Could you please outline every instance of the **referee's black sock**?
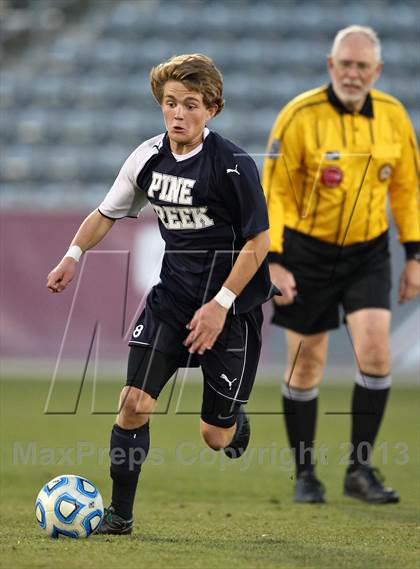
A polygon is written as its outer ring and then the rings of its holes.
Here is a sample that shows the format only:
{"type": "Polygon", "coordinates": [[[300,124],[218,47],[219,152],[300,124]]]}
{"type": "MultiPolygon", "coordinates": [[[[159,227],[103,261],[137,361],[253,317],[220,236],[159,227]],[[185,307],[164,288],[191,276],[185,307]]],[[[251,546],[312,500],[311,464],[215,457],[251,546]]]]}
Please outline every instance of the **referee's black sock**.
{"type": "Polygon", "coordinates": [[[309,389],[298,389],[289,387],[284,383],[283,390],[283,405],[285,422],[290,446],[294,454],[297,476],[301,472],[305,470],[313,471],[315,464],[313,449],[316,423],[318,395],[319,391],[317,386],[309,389]]]}
{"type": "Polygon", "coordinates": [[[128,520],[132,518],[134,501],[141,467],[147,456],[150,444],[149,421],[141,427],[134,429],[124,429],[115,424],[111,432],[110,449],[110,457],[111,461],[110,472],[113,483],[111,504],[114,508],[116,513],[123,518],[128,520]]]}
{"type": "Polygon", "coordinates": [[[356,375],[352,401],[352,421],[351,450],[348,471],[352,471],[360,465],[366,465],[370,463],[370,459],[373,447],[384,413],[391,385],[391,375],[383,376],[373,376],[360,371],[356,375]]]}

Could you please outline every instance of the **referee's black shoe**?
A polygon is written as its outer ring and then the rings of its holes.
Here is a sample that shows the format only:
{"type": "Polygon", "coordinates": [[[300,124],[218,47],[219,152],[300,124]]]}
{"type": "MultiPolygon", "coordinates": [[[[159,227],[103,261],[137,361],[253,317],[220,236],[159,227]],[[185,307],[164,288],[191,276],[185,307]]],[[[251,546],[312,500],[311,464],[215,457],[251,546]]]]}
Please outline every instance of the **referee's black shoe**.
{"type": "Polygon", "coordinates": [[[312,470],[303,470],[297,476],[294,494],[294,501],[300,503],[325,503],[325,487],[316,477],[312,470]]]}
{"type": "Polygon", "coordinates": [[[236,432],[233,439],[228,446],[224,448],[224,452],[226,456],[232,459],[236,459],[243,455],[246,450],[249,443],[250,437],[250,432],[251,432],[249,419],[244,410],[244,406],[240,405],[237,417],[237,427],[236,432]]]}
{"type": "Polygon", "coordinates": [[[98,529],[95,532],[95,534],[104,535],[127,535],[132,533],[133,529],[133,519],[127,520],[118,515],[112,505],[108,508],[105,508],[104,515],[102,522],[98,529]]]}
{"type": "Polygon", "coordinates": [[[398,503],[400,499],[398,493],[391,488],[385,488],[382,483],[384,479],[378,468],[365,465],[360,465],[353,470],[347,471],[344,482],[344,495],[369,503],[376,504],[398,503]]]}

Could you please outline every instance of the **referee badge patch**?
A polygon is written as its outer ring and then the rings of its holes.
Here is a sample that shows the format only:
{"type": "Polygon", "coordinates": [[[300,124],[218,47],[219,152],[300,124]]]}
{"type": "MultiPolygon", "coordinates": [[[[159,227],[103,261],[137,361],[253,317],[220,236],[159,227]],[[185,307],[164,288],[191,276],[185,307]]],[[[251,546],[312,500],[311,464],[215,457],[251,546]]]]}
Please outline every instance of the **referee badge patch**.
{"type": "Polygon", "coordinates": [[[393,169],[391,165],[392,164],[386,163],[379,168],[378,173],[378,179],[382,182],[383,182],[390,178],[391,175],[393,170],[393,169]]]}
{"type": "Polygon", "coordinates": [[[322,184],[329,188],[333,188],[338,187],[341,183],[343,179],[343,171],[339,167],[333,166],[328,166],[323,169],[321,175],[321,180],[322,184]]]}
{"type": "Polygon", "coordinates": [[[340,152],[338,151],[327,151],[325,154],[325,159],[328,160],[339,160],[340,158],[340,152]]]}

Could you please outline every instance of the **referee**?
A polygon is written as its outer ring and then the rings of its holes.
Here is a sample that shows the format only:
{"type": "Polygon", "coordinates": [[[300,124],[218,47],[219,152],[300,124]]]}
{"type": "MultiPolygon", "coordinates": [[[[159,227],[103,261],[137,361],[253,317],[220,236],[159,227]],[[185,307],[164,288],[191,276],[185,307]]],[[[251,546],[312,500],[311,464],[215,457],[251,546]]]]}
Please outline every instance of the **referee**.
{"type": "Polygon", "coordinates": [[[381,47],[376,32],[372,28],[353,25],[338,31],[327,62],[331,83],[299,95],[285,106],[276,119],[269,140],[263,175],[263,184],[269,211],[271,247],[269,257],[271,278],[284,295],[274,297],[273,323],[286,329],[288,360],[283,393],[284,414],[289,441],[296,460],[295,502],[325,502],[325,488],[315,476],[313,450],[317,411],[318,387],[322,377],[327,357],[328,331],[339,326],[339,308],[343,309],[353,344],[356,368],[351,410],[352,420],[349,464],[344,481],[344,494],[371,503],[394,503],[400,501],[397,491],[383,486],[377,469],[371,466],[370,457],[385,409],[391,385],[389,345],[391,279],[388,240],[387,198],[406,254],[406,262],[400,278],[399,302],[403,303],[416,297],[420,289],[420,222],[418,204],[418,150],[414,132],[407,114],[401,103],[388,94],[372,89],[382,70],[381,47]]]}

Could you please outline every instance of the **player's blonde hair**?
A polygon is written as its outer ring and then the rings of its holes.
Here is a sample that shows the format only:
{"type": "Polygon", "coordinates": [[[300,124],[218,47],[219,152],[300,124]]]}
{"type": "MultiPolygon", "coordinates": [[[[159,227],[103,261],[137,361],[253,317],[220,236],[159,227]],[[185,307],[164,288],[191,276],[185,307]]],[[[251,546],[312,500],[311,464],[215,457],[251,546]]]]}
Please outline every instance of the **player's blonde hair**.
{"type": "Polygon", "coordinates": [[[159,104],[162,104],[164,87],[165,83],[169,81],[178,81],[182,83],[189,89],[202,94],[204,103],[207,108],[217,106],[217,110],[216,115],[220,113],[224,106],[223,93],[223,77],[221,73],[215,65],[211,58],[202,54],[186,54],[174,56],[167,61],[153,67],[150,73],[150,82],[152,93],[159,104]]]}
{"type": "Polygon", "coordinates": [[[338,31],[333,41],[330,56],[335,57],[340,44],[346,37],[352,34],[362,34],[366,36],[373,44],[377,61],[381,61],[381,44],[378,36],[376,32],[371,27],[365,26],[356,25],[352,25],[338,31]]]}

